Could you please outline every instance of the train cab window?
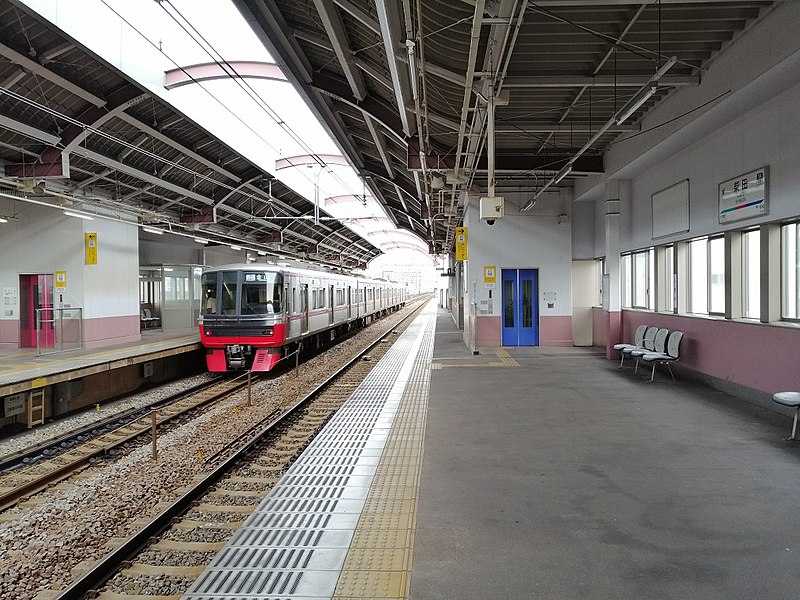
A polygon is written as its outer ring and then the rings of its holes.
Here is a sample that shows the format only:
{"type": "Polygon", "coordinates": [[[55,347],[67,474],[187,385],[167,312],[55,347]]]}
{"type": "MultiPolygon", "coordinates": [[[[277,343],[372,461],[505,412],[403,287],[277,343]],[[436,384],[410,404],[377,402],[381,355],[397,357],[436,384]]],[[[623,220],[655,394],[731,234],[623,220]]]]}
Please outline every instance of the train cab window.
{"type": "Polygon", "coordinates": [[[201,286],[202,290],[202,298],[201,303],[203,314],[216,314],[218,309],[217,306],[217,275],[216,271],[211,273],[202,274],[201,286]]]}
{"type": "Polygon", "coordinates": [[[228,315],[235,315],[237,311],[237,295],[238,271],[226,271],[222,273],[220,306],[219,307],[221,314],[228,315]]]}
{"type": "Polygon", "coordinates": [[[243,272],[241,291],[242,300],[241,315],[262,315],[279,313],[282,309],[282,297],[283,285],[281,275],[277,273],[263,272],[243,272]]]}

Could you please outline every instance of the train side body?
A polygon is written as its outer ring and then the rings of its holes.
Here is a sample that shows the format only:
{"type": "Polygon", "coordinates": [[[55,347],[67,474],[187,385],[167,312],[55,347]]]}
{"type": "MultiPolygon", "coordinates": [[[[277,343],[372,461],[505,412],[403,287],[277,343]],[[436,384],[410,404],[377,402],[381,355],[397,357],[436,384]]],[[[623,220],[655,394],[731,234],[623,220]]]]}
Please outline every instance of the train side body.
{"type": "Polygon", "coordinates": [[[255,371],[270,371],[282,357],[297,349],[301,343],[320,343],[348,330],[365,324],[376,317],[403,306],[405,302],[405,288],[395,283],[339,274],[270,265],[249,265],[220,266],[204,270],[202,278],[203,296],[200,323],[200,340],[205,348],[208,370],[216,372],[249,368],[255,371]]]}

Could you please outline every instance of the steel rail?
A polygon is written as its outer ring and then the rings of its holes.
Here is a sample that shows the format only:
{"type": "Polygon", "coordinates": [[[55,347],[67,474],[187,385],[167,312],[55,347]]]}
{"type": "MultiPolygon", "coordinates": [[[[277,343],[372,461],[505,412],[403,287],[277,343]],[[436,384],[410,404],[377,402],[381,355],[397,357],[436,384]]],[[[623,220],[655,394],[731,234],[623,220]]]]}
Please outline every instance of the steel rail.
{"type": "MultiPolygon", "coordinates": [[[[77,471],[85,467],[92,459],[105,455],[110,450],[119,447],[137,437],[151,431],[150,417],[141,417],[118,428],[105,433],[93,440],[87,442],[81,446],[67,450],[64,454],[70,452],[77,453],[91,444],[103,444],[94,449],[90,449],[50,472],[34,478],[28,482],[9,489],[0,493],[0,512],[16,504],[25,497],[43,490],[52,484],[65,479],[77,471]],[[142,423],[141,427],[130,432],[123,433],[122,437],[105,444],[101,441],[103,437],[112,437],[118,432],[126,428],[132,428],[138,420],[147,421],[142,423]]],[[[233,386],[214,394],[171,415],[166,416],[158,421],[158,425],[162,425],[195,409],[217,401],[238,391],[246,386],[247,382],[241,382],[233,386]]],[[[21,475],[19,472],[10,473],[9,477],[21,475]]]]}
{"type": "MultiPolygon", "coordinates": [[[[12,472],[13,468],[24,462],[26,467],[32,464],[31,460],[41,456],[48,459],[56,455],[59,450],[72,449],[78,445],[90,441],[85,437],[93,432],[107,433],[109,429],[115,425],[120,426],[126,425],[152,410],[164,406],[217,384],[220,378],[215,378],[210,381],[202,383],[162,399],[117,413],[93,422],[62,435],[50,439],[40,444],[32,445],[1,457],[0,462],[0,473],[12,472]]],[[[68,414],[58,416],[64,418],[82,411],[74,411],[68,414]]],[[[120,400],[125,398],[116,398],[120,400]]]]}
{"type": "Polygon", "coordinates": [[[83,575],[55,597],[55,600],[78,600],[96,591],[117,572],[121,564],[130,559],[148,545],[153,537],[157,536],[169,527],[174,520],[189,510],[197,499],[203,495],[237,465],[241,460],[246,459],[250,450],[260,442],[262,438],[273,432],[297,412],[311,402],[337,380],[366,354],[394,332],[398,326],[410,318],[416,316],[425,304],[421,305],[413,310],[393,327],[351,358],[348,362],[296,403],[267,425],[255,436],[249,439],[236,451],[222,462],[140,530],[125,541],[107,556],[96,563],[83,575]]]}

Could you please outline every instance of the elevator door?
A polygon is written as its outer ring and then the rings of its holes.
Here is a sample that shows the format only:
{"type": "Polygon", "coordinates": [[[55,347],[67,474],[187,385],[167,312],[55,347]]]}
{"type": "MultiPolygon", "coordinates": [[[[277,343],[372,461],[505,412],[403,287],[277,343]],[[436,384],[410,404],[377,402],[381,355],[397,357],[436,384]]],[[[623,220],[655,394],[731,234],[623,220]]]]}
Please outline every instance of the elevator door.
{"type": "Polygon", "coordinates": [[[42,347],[53,347],[55,339],[53,323],[54,314],[53,307],[53,274],[34,274],[30,275],[20,275],[20,347],[37,347],[37,332],[39,337],[38,344],[42,347]],[[37,325],[37,310],[39,310],[40,321],[37,325]]]}
{"type": "Polygon", "coordinates": [[[538,269],[502,269],[502,345],[507,346],[539,346],[538,310],[538,269]]]}

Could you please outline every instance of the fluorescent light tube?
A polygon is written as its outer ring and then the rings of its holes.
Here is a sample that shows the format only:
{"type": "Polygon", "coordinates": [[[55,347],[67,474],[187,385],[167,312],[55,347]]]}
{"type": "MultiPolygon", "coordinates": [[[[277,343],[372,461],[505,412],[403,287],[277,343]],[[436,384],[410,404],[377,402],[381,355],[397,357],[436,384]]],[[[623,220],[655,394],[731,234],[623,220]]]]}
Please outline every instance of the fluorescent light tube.
{"type": "Polygon", "coordinates": [[[6,223],[8,222],[7,218],[0,216],[0,223],[6,223]]]}
{"type": "Polygon", "coordinates": [[[93,220],[93,217],[85,214],[73,212],[68,210],[64,210],[63,213],[66,216],[74,217],[86,220],[93,220]]]}
{"type": "Polygon", "coordinates": [[[208,244],[209,242],[208,240],[200,238],[193,238],[195,242],[202,244],[208,244]]]}
{"type": "Polygon", "coordinates": [[[658,87],[654,85],[647,88],[632,98],[625,107],[621,109],[616,121],[617,125],[621,125],[637,110],[657,92],[658,87]]]}
{"type": "Polygon", "coordinates": [[[233,250],[240,250],[243,248],[240,246],[231,244],[230,247],[233,250]]]}
{"type": "Polygon", "coordinates": [[[267,252],[260,250],[257,251],[258,255],[262,256],[266,256],[267,254],[267,252]]]}
{"type": "Polygon", "coordinates": [[[148,227],[143,227],[143,231],[159,235],[162,235],[164,232],[164,230],[156,228],[148,227]]]}
{"type": "Polygon", "coordinates": [[[558,183],[571,172],[572,168],[572,164],[566,164],[553,179],[553,185],[558,183]]]}

